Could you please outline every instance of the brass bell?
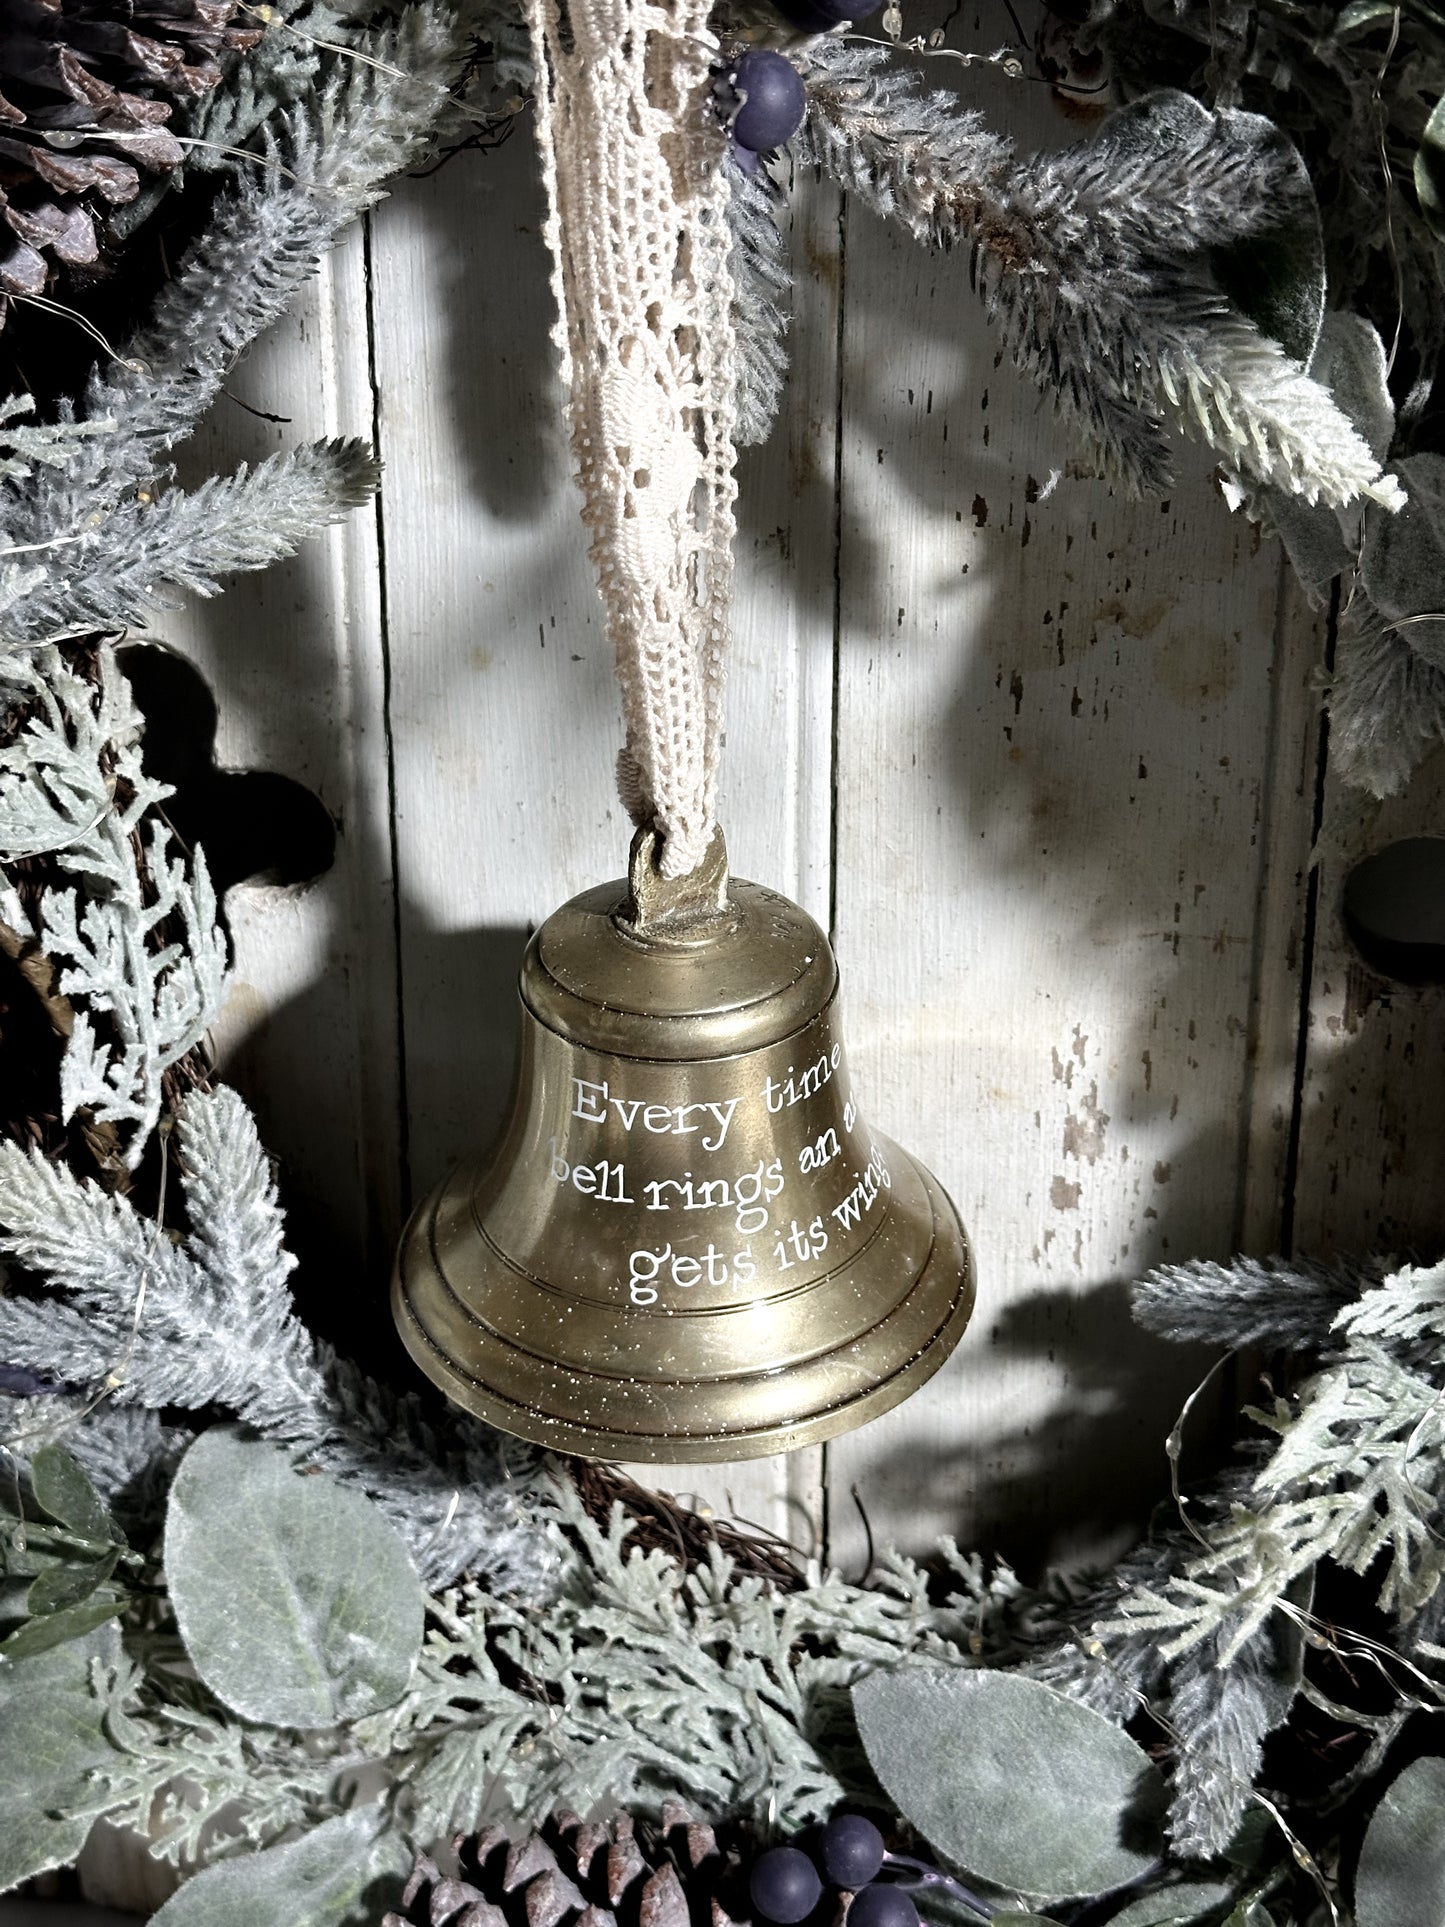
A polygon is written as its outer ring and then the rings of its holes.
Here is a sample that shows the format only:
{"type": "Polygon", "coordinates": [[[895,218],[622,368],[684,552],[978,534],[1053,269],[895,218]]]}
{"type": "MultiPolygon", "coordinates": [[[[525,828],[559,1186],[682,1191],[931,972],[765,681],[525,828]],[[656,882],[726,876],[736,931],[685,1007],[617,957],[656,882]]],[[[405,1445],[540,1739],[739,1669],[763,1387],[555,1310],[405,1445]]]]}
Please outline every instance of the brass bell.
{"type": "Polygon", "coordinates": [[[521,965],[522,1050],[511,1116],[490,1162],[452,1175],[416,1211],[402,1239],[392,1293],[396,1320],[413,1358],[457,1403],[511,1434],[582,1457],[672,1462],[740,1459],[784,1451],[834,1436],[896,1405],[938,1370],[964,1331],[975,1297],[969,1244],[953,1205],[931,1174],[859,1119],[834,1018],[838,971],[827,937],[797,905],[752,883],[730,878],[720,831],[698,871],[669,882],[656,869],[656,835],[643,829],[634,840],[629,878],[574,897],[533,936],[521,965]]]}

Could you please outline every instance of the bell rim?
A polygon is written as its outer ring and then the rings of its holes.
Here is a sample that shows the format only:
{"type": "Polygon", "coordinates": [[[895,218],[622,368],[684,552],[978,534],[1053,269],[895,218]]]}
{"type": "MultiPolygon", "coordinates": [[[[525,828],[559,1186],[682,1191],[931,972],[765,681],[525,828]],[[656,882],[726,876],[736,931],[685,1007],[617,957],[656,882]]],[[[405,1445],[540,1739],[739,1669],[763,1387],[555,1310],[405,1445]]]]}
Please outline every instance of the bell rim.
{"type": "MultiPolygon", "coordinates": [[[[976,1276],[971,1244],[955,1204],[933,1174],[902,1148],[875,1134],[891,1155],[905,1161],[920,1182],[933,1216],[929,1251],[898,1307],[915,1304],[919,1294],[939,1290],[950,1273],[955,1282],[928,1337],[894,1363],[886,1375],[796,1418],[755,1426],[683,1434],[617,1430],[523,1405],[487,1385],[451,1357],[426,1327],[407,1290],[408,1259],[428,1237],[430,1224],[453,1179],[441,1183],[414,1212],[402,1239],[392,1283],[393,1312],[400,1336],[415,1364],[457,1405],[501,1431],[545,1449],[586,1459],[667,1465],[742,1461],[796,1450],[840,1436],[898,1406],[935,1375],[953,1353],[971,1319],[976,1299],[976,1276]]],[[[846,1344],[821,1359],[847,1351],[846,1344]]]]}

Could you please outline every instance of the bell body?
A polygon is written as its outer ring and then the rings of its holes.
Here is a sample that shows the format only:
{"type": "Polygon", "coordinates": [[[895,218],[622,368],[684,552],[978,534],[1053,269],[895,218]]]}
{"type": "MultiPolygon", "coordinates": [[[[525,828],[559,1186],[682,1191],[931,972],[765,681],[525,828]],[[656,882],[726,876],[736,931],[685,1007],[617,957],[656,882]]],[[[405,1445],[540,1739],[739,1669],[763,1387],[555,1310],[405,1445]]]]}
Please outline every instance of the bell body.
{"type": "Polygon", "coordinates": [[[796,905],[754,884],[728,879],[719,836],[706,875],[664,884],[645,833],[635,846],[631,885],[604,885],[565,904],[533,937],[521,966],[522,1051],[512,1112],[500,1144],[484,1167],[459,1170],[419,1207],[402,1241],[393,1294],[398,1325],[415,1360],[458,1403],[507,1431],[566,1453],[665,1462],[736,1459],[782,1451],[830,1437],[896,1404],[936,1371],[966,1326],[975,1294],[968,1244],[952,1204],[928,1172],[859,1117],[836,1024],[837,969],[826,936],[796,905]]]}

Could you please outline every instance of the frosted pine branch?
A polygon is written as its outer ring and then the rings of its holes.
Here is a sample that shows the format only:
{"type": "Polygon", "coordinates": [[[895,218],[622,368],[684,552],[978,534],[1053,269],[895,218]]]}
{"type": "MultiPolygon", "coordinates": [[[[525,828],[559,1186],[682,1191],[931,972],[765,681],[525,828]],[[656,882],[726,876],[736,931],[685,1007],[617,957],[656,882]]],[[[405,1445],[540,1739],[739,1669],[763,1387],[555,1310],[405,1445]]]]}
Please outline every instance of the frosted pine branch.
{"type": "Polygon", "coordinates": [[[1170,1671],[1167,1720],[1177,1748],[1171,1780],[1169,1832],[1174,1851],[1184,1858],[1211,1858],[1224,1852],[1238,1829],[1260,1768],[1265,1738],[1286,1720],[1299,1684],[1301,1639],[1294,1621],[1282,1609],[1226,1662],[1220,1656],[1231,1644],[1226,1632],[1186,1653],[1170,1671]]]}
{"type": "Polygon", "coordinates": [[[787,336],[792,275],[780,226],[785,207],[784,194],[762,164],[751,177],[730,162],[731,269],[733,284],[732,320],[736,339],[737,390],[735,439],[740,447],[765,441],[780,403],[788,366],[787,336]]]}
{"type": "MultiPolygon", "coordinates": [[[[110,432],[114,425],[107,421],[51,424],[33,423],[34,403],[28,392],[0,397],[0,483],[30,479],[38,467],[64,469],[75,461],[87,439],[110,432]]],[[[7,526],[8,497],[0,492],[0,530],[7,526]]]]}
{"type": "Polygon", "coordinates": [[[146,612],[178,587],[203,596],[218,593],[220,575],[263,567],[285,556],[366,499],[377,484],[379,469],[367,443],[335,439],[276,454],[250,470],[244,465],[230,477],[208,479],[192,492],[171,489],[153,501],[129,500],[105,518],[47,572],[42,582],[7,611],[6,625],[16,637],[42,635],[70,626],[119,627],[144,621],[146,612]]]}
{"type": "Polygon", "coordinates": [[[116,433],[93,447],[65,490],[37,501],[38,518],[52,530],[74,524],[89,492],[103,483],[120,489],[153,475],[164,451],[186,437],[216,394],[234,357],[282,313],[341,228],[383,194],[384,184],[422,150],[464,52],[451,11],[429,0],[408,7],[395,27],[359,39],[360,59],[330,55],[328,77],[270,132],[269,154],[242,175],[160,296],[148,327],[128,345],[126,359],[137,366],[97,374],[86,397],[85,416],[112,418],[116,433]]]}
{"type": "Polygon", "coordinates": [[[1205,1342],[1237,1349],[1255,1345],[1303,1352],[1327,1345],[1336,1315],[1381,1275],[1377,1266],[1323,1265],[1300,1259],[1238,1257],[1225,1266],[1208,1260],[1160,1268],[1135,1285],[1130,1298],[1134,1316],[1146,1329],[1178,1342],[1205,1342]]]}
{"type": "Polygon", "coordinates": [[[970,246],[976,283],[1017,364],[1032,372],[1093,446],[1105,469],[1138,487],[1162,489],[1171,478],[1165,423],[1199,436],[1254,479],[1336,505],[1364,496],[1396,508],[1402,492],[1326,392],[1232,305],[1210,271],[1209,250],[1266,228],[1295,185],[1284,155],[1257,141],[1250,116],[1211,114],[1183,94],[1154,95],[1133,103],[1090,140],[1022,162],[974,116],[878,51],[823,39],[811,47],[806,154],[879,211],[934,244],[970,246]]]}
{"type": "Polygon", "coordinates": [[[440,1585],[469,1570],[535,1596],[545,1586],[551,1557],[527,1510],[536,1455],[460,1415],[434,1432],[413,1401],[387,1393],[318,1344],[294,1313],[287,1281],[295,1262],[285,1249],[274,1187],[251,1117],[233,1091],[188,1097],[179,1116],[179,1143],[191,1236],[179,1247],[122,1200],[13,1145],[0,1145],[0,1249],[51,1286],[49,1297],[0,1297],[0,1358],[87,1388],[107,1387],[116,1402],[191,1410],[220,1407],[292,1450],[299,1463],[321,1466],[370,1494],[404,1533],[424,1574],[440,1585]]]}

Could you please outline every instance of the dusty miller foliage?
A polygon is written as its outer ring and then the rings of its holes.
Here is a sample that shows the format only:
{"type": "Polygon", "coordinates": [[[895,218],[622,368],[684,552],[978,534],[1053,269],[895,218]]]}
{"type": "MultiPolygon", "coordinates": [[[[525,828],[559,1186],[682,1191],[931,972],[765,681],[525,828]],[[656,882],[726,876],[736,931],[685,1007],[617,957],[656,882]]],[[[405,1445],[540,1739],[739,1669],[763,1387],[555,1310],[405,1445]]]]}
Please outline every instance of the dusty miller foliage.
{"type": "Polygon", "coordinates": [[[0,699],[30,714],[14,743],[0,751],[0,861],[53,854],[78,887],[49,889],[33,918],[14,889],[0,883],[0,919],[15,940],[36,943],[60,970],[58,989],[77,1008],[61,1069],[61,1114],[66,1122],[82,1109],[122,1132],[127,1164],[137,1163],[161,1114],[164,1074],[197,1045],[221,1008],[228,954],[203,856],[183,857],[155,808],[171,792],[143,770],[139,744],[141,719],[109,648],[101,651],[98,681],[90,683],[70,669],[59,647],[0,657],[0,699]]]}

